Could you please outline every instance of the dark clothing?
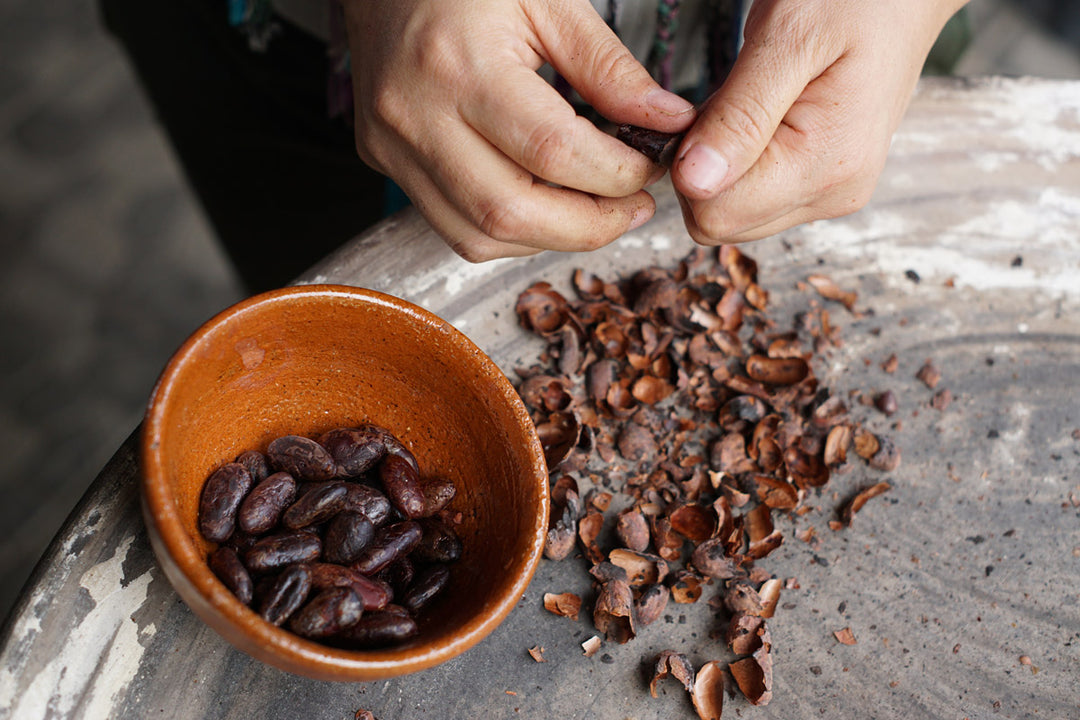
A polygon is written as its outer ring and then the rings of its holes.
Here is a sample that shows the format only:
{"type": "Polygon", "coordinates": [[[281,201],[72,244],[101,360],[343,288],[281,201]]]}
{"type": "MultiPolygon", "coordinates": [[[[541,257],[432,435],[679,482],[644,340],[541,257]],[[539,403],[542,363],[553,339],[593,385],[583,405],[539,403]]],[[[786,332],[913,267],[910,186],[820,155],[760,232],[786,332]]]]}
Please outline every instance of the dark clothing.
{"type": "Polygon", "coordinates": [[[356,154],[352,129],[344,119],[327,117],[327,46],[285,22],[263,52],[251,52],[244,36],[229,25],[222,0],[100,0],[105,25],[123,45],[176,152],[188,180],[248,290],[255,292],[287,284],[300,272],[383,217],[385,178],[366,166],[356,154]]]}

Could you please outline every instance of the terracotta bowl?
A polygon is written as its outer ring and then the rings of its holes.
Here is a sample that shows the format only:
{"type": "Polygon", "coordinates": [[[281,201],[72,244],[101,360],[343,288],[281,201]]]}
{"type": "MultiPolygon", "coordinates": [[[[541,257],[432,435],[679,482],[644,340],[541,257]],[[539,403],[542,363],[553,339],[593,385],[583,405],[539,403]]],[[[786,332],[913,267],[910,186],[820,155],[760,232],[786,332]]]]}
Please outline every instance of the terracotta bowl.
{"type": "Polygon", "coordinates": [[[338,286],[305,286],[272,291],[237,304],[210,320],[187,340],[167,365],[151,397],[141,441],[143,511],[154,551],[169,580],[193,611],[240,650],[279,668],[312,678],[332,680],[373,680],[425,669],[458,655],[484,638],[502,621],[522,595],[541,557],[548,512],[548,485],[542,450],[527,412],[507,378],[485,354],[451,325],[417,306],[377,292],[338,286]],[[451,583],[422,617],[420,634],[404,646],[376,651],[341,650],[310,641],[271,625],[237,600],[207,567],[206,556],[213,547],[196,529],[200,491],[209,473],[247,449],[263,450],[274,437],[291,434],[313,437],[328,429],[371,422],[393,431],[417,457],[423,475],[444,475],[459,488],[449,508],[462,513],[463,558],[454,565],[451,583]]]}

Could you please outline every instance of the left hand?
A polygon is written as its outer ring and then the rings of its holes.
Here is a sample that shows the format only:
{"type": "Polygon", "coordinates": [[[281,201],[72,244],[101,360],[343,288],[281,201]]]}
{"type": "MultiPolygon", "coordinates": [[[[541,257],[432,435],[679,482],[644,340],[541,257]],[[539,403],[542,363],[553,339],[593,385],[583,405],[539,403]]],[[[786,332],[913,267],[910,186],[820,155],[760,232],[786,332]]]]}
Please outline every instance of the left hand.
{"type": "Polygon", "coordinates": [[[849,214],[867,203],[884,164],[892,136],[908,104],[927,54],[948,18],[964,4],[964,0],[910,0],[904,3],[875,0],[756,0],[746,22],[744,45],[726,82],[702,107],[699,117],[680,145],[671,173],[689,233],[700,244],[733,243],[765,237],[801,223],[849,214]]]}

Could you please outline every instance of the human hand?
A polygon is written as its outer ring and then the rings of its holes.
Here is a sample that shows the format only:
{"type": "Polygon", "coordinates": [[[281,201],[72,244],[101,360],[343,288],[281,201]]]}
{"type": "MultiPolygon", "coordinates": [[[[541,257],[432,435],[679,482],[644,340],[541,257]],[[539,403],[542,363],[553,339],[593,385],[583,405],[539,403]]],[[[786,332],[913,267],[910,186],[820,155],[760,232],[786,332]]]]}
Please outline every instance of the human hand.
{"type": "Polygon", "coordinates": [[[929,51],[948,18],[964,4],[964,0],[913,0],[904,3],[876,0],[756,0],[747,17],[744,45],[726,82],[699,111],[699,118],[680,145],[671,174],[689,233],[699,244],[714,245],[762,238],[804,222],[850,214],[868,202],[886,158],[891,138],[904,112],[929,51]]]}
{"type": "Polygon", "coordinates": [[[615,123],[631,123],[669,132],[681,132],[694,121],[692,104],[660,88],[585,0],[346,0],[344,4],[353,75],[357,151],[366,163],[395,179],[438,233],[464,258],[471,261],[535,253],[542,249],[587,250],[600,247],[649,219],[656,206],[644,188],[659,170],[652,162],[585,120],[535,71],[547,61],[602,115],[615,123]]]}

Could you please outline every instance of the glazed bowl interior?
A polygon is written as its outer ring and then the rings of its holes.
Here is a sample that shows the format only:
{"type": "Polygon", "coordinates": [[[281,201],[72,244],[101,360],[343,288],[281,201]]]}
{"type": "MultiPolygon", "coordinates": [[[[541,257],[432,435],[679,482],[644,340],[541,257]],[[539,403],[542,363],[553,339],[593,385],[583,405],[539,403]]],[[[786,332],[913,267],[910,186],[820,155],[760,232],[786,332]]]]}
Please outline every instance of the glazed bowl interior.
{"type": "Polygon", "coordinates": [[[215,317],[189,338],[168,364],[152,396],[142,431],[142,506],[156,555],[175,589],[199,616],[240,649],[281,669],[319,679],[368,680],[417,671],[456,656],[488,635],[518,602],[539,561],[547,519],[547,476],[540,444],[526,412],[510,382],[486,355],[452,326],[427,311],[396,298],[371,291],[337,286],[309,286],[278,290],[244,301],[215,317]],[[454,566],[450,585],[420,619],[421,633],[404,646],[376,651],[340,650],[309,641],[267,623],[233,597],[208,569],[205,556],[213,547],[197,531],[197,510],[202,486],[209,473],[249,448],[264,451],[274,437],[291,434],[314,437],[331,428],[354,426],[369,421],[392,431],[418,458],[422,475],[448,477],[459,489],[449,509],[460,514],[464,555],[454,566]]]}

